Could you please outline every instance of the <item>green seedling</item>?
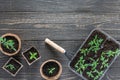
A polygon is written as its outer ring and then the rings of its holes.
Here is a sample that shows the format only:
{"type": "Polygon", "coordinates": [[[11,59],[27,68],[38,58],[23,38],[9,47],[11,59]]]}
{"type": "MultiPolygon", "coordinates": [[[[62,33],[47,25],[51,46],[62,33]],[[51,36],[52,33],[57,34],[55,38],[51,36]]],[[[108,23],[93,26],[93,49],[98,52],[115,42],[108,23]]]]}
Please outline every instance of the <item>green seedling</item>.
{"type": "Polygon", "coordinates": [[[107,52],[106,53],[108,57],[114,57],[115,56],[115,52],[114,52],[110,50],[107,52]]]}
{"type": "Polygon", "coordinates": [[[86,49],[81,49],[80,48],[81,54],[82,52],[85,57],[89,52],[89,51],[86,47],[86,49]]]}
{"type": "Polygon", "coordinates": [[[30,52],[30,60],[36,59],[35,60],[37,59],[36,55],[37,57],[37,53],[35,52],[30,52]]]}
{"type": "Polygon", "coordinates": [[[96,54],[97,52],[100,48],[100,46],[103,41],[103,39],[99,38],[98,35],[95,35],[94,39],[92,40],[88,43],[90,46],[89,50],[92,51],[94,51],[96,54]]]}
{"type": "Polygon", "coordinates": [[[91,66],[92,66],[92,70],[96,69],[96,68],[98,64],[99,59],[95,60],[91,58],[89,59],[92,61],[91,66]]]}
{"type": "Polygon", "coordinates": [[[88,64],[85,64],[85,59],[84,61],[83,56],[81,56],[78,61],[75,65],[76,66],[74,66],[77,72],[81,74],[82,74],[82,73],[88,66],[88,64]]]}
{"type": "Polygon", "coordinates": [[[17,69],[13,66],[15,65],[9,64],[5,66],[7,67],[5,68],[9,68],[11,70],[15,70],[17,69]]]}
{"type": "Polygon", "coordinates": [[[92,71],[88,72],[87,73],[88,77],[93,78],[94,78],[94,76],[92,72],[92,71]]]}
{"type": "Polygon", "coordinates": [[[102,64],[100,68],[100,69],[105,68],[109,66],[108,61],[110,61],[103,56],[106,55],[109,57],[113,57],[118,54],[120,53],[119,49],[116,49],[116,51],[109,50],[108,52],[102,52],[102,54],[100,58],[101,62],[102,60],[102,64]]]}
{"type": "Polygon", "coordinates": [[[7,49],[16,51],[15,47],[14,46],[15,42],[12,40],[8,40],[5,38],[0,37],[0,43],[4,45],[2,46],[5,46],[7,49]]]}
{"type": "Polygon", "coordinates": [[[103,61],[102,62],[102,66],[99,68],[102,68],[100,69],[105,68],[109,66],[108,61],[108,59],[107,59],[103,61]]]}
{"type": "Polygon", "coordinates": [[[101,55],[100,59],[101,61],[105,61],[106,58],[102,55],[101,55]]]}
{"type": "Polygon", "coordinates": [[[97,37],[99,36],[95,35],[94,39],[89,42],[88,44],[90,47],[89,48],[81,49],[80,50],[81,54],[82,52],[85,57],[90,51],[96,52],[94,53],[98,53],[97,52],[100,48],[100,46],[103,41],[103,39],[97,37]]]}
{"type": "Polygon", "coordinates": [[[55,68],[50,68],[48,69],[49,73],[49,74],[53,74],[55,70],[55,68]]]}
{"type": "Polygon", "coordinates": [[[97,74],[94,78],[94,80],[98,80],[98,79],[103,73],[103,71],[99,71],[95,69],[93,72],[96,74],[97,74]]]}
{"type": "Polygon", "coordinates": [[[113,52],[117,55],[119,55],[120,54],[120,50],[118,49],[115,50],[117,51],[113,52]]]}

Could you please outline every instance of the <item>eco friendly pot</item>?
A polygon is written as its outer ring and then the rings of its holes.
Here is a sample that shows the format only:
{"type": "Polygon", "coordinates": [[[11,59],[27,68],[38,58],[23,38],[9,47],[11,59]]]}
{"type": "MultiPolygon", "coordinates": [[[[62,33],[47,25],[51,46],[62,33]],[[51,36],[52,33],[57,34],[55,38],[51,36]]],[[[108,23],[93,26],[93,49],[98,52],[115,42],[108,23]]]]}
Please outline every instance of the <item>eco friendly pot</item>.
{"type": "Polygon", "coordinates": [[[48,60],[42,63],[41,67],[40,68],[40,73],[42,77],[46,80],[57,80],[60,76],[62,72],[62,67],[61,63],[56,60],[51,59],[49,60],[48,60]]]}
{"type": "Polygon", "coordinates": [[[37,47],[32,47],[34,46],[31,47],[22,53],[23,58],[25,59],[29,66],[30,65],[31,65],[37,61],[41,58],[41,56],[39,52],[36,48],[37,47]]]}
{"type": "Polygon", "coordinates": [[[76,74],[81,77],[85,80],[101,80],[104,75],[115,60],[120,53],[120,43],[111,37],[106,33],[103,31],[99,29],[94,29],[89,35],[87,38],[78,50],[73,57],[70,56],[73,56],[69,54],[72,54],[68,52],[64,49],[52,41],[47,38],[45,39],[45,43],[49,44],[51,46],[60,52],[64,54],[68,57],[69,57],[70,61],[69,64],[69,68],[76,74]]]}
{"type": "Polygon", "coordinates": [[[14,58],[11,57],[4,65],[2,68],[7,72],[13,76],[16,76],[21,69],[22,69],[23,65],[18,61],[14,58]]]}
{"type": "Polygon", "coordinates": [[[21,40],[18,35],[11,33],[7,33],[1,36],[2,41],[1,39],[0,49],[3,54],[10,56],[16,55],[20,50],[21,48],[21,40]]]}

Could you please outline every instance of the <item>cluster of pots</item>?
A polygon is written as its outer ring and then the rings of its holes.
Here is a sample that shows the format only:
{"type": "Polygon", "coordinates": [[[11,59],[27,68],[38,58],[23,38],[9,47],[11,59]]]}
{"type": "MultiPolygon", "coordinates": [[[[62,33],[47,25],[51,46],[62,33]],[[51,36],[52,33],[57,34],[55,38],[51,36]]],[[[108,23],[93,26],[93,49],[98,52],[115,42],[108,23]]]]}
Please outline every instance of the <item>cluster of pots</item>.
{"type": "MultiPolygon", "coordinates": [[[[7,72],[13,76],[17,76],[16,75],[23,67],[22,63],[21,63],[17,60],[14,58],[13,57],[13,56],[18,54],[20,52],[21,48],[21,40],[19,36],[15,34],[11,33],[7,33],[3,35],[0,38],[0,51],[4,54],[10,57],[8,61],[6,62],[2,68],[7,72]]],[[[62,72],[62,67],[61,63],[56,60],[52,59],[50,59],[42,63],[42,65],[40,67],[40,73],[43,78],[47,80],[57,80],[60,76],[62,72]]],[[[40,56],[39,51],[34,47],[32,47],[27,50],[23,52],[22,53],[23,58],[25,59],[29,66],[30,65],[31,65],[42,57],[40,56]]]]}

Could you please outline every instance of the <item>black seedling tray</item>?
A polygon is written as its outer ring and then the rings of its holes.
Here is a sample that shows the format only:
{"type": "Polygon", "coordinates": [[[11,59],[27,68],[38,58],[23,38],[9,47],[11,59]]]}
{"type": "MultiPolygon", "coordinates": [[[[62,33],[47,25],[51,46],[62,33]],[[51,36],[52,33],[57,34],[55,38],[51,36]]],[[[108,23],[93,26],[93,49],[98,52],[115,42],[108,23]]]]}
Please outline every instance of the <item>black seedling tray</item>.
{"type": "Polygon", "coordinates": [[[70,69],[79,76],[83,78],[85,80],[101,80],[104,75],[115,60],[119,54],[120,52],[119,47],[120,49],[119,43],[120,42],[118,42],[103,31],[99,29],[94,29],[87,38],[78,50],[77,52],[72,59],[69,64],[70,69]]]}

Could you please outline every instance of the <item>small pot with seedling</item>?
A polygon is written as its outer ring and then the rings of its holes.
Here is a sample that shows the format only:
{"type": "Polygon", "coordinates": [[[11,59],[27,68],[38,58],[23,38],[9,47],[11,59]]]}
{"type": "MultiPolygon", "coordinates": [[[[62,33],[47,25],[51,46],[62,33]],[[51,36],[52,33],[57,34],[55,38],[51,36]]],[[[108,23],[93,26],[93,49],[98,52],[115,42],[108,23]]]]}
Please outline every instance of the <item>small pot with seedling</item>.
{"type": "Polygon", "coordinates": [[[30,48],[24,52],[23,51],[22,55],[30,66],[32,64],[42,57],[40,55],[39,53],[35,47],[32,47],[30,48]]]}
{"type": "MultiPolygon", "coordinates": [[[[115,60],[120,53],[120,43],[111,37],[106,33],[103,31],[99,29],[94,29],[86,39],[84,42],[75,54],[71,61],[70,60],[69,66],[71,70],[79,76],[83,78],[85,80],[101,80],[104,75],[115,60]]],[[[45,42],[50,45],[54,48],[58,50],[59,52],[64,53],[66,54],[64,55],[71,55],[64,50],[66,49],[64,49],[52,41],[48,39],[46,39],[45,42]]],[[[71,60],[71,57],[70,58],[71,60]]]]}
{"type": "Polygon", "coordinates": [[[21,47],[21,41],[18,35],[10,33],[7,33],[3,35],[0,37],[0,49],[3,54],[10,56],[12,56],[16,54],[20,51],[21,47]]]}
{"type": "Polygon", "coordinates": [[[21,70],[23,66],[20,62],[13,58],[10,58],[5,64],[3,67],[3,69],[13,76],[17,76],[15,75],[21,70]]]}
{"type": "Polygon", "coordinates": [[[58,61],[51,59],[46,61],[41,65],[40,69],[40,73],[42,77],[46,80],[57,80],[60,76],[62,72],[62,66],[58,61]]]}

